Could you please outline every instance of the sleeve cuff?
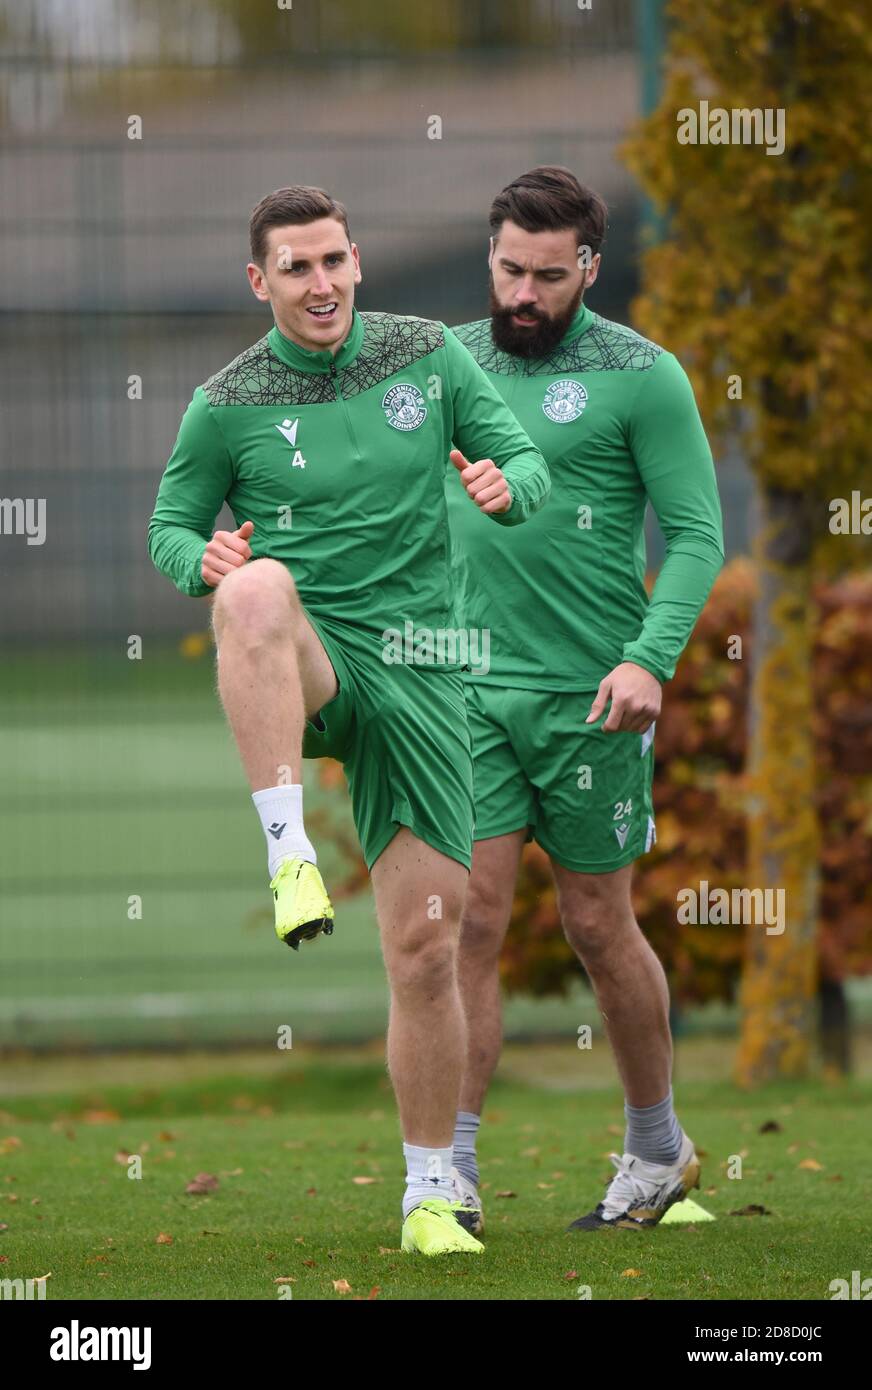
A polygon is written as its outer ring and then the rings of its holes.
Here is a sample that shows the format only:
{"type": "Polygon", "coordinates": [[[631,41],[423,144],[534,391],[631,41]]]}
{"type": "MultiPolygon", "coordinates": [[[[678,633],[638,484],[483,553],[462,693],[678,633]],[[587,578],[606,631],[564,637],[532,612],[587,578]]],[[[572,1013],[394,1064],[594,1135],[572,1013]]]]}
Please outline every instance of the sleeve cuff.
{"type": "Polygon", "coordinates": [[[643,654],[635,652],[632,644],[627,644],[624,648],[622,654],[622,661],[634,664],[647,671],[662,684],[666,684],[671,678],[674,673],[674,667],[669,672],[656,662],[651,660],[643,654]]]}

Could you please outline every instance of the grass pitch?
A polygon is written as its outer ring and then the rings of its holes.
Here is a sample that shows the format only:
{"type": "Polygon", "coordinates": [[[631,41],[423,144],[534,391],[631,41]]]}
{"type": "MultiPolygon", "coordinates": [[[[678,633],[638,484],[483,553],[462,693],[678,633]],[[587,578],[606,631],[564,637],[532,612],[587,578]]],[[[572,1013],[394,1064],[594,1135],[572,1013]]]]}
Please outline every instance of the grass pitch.
{"type": "Polygon", "coordinates": [[[681,1120],[703,1152],[702,1188],[692,1196],[718,1219],[694,1226],[664,1226],[650,1232],[564,1233],[567,1223],[597,1203],[611,1169],[607,1154],[622,1147],[623,1115],[617,1086],[581,1078],[584,1061],[566,1048],[509,1047],[486,1113],[480,1142],[487,1253],[432,1261],[400,1254],[401,1153],[394,1102],[378,1046],[350,1050],[159,1057],[137,1056],[3,1064],[6,1098],[0,1128],[0,1278],[32,1278],[49,1274],[48,1299],[133,1299],[578,1299],[588,1286],[592,1300],[828,1300],[830,1281],[869,1271],[866,1221],[872,1186],[864,1135],[856,1120],[872,1100],[870,1082],[783,1084],[746,1097],[724,1081],[685,1080],[677,1089],[681,1120]],[[185,1189],[201,1173],[218,1182],[198,1195],[185,1189]],[[735,1155],[742,1159],[742,1178],[726,1176],[735,1155]]]}

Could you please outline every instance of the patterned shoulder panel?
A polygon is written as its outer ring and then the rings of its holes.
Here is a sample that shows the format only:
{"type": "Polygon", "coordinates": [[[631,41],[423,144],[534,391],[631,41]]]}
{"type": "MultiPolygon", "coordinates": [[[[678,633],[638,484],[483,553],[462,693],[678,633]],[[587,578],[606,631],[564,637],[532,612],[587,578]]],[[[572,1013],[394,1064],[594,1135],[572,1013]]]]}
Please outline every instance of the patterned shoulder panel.
{"type": "Polygon", "coordinates": [[[409,317],[380,312],[366,312],[361,314],[365,331],[363,343],[357,357],[341,372],[340,388],[344,396],[351,396],[367,390],[443,345],[444,333],[441,323],[415,317],[409,317]]]}
{"type": "Polygon", "coordinates": [[[663,351],[661,347],[646,339],[629,327],[593,314],[592,326],[579,339],[544,359],[539,371],[649,370],[663,351]]]}
{"type": "Polygon", "coordinates": [[[518,357],[498,349],[493,343],[489,318],[455,328],[456,335],[472,354],[484,370],[503,375],[551,375],[561,372],[575,372],[605,370],[648,370],[664,350],[627,327],[594,314],[591,327],[576,341],[558,347],[544,358],[528,359],[518,357]]]}
{"type": "Polygon", "coordinates": [[[265,336],[246,350],[204,383],[203,389],[211,405],[274,405],[291,406],[323,403],[335,400],[335,392],[329,376],[299,372],[287,366],[274,355],[265,336]]]}
{"type": "Polygon", "coordinates": [[[498,349],[493,342],[490,317],[454,327],[453,332],[484,370],[503,375],[514,375],[524,373],[526,365],[525,360],[498,349]]]}

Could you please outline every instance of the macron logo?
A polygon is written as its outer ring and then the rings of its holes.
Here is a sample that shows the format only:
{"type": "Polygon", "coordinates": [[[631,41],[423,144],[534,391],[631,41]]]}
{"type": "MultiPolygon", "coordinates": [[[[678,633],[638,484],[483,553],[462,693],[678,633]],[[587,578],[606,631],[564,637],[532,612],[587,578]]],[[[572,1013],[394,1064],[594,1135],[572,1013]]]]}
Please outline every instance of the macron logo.
{"type": "Polygon", "coordinates": [[[291,420],[286,418],[282,423],[275,426],[288,442],[291,446],[296,447],[296,438],[299,419],[291,420]]]}

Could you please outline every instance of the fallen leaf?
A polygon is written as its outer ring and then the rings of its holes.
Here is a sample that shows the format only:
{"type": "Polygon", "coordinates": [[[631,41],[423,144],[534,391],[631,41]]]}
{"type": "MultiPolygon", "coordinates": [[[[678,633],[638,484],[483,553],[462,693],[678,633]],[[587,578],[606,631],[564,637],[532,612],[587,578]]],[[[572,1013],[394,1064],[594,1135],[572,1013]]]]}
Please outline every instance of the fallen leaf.
{"type": "Polygon", "coordinates": [[[22,1147],[22,1142],[20,1138],[16,1136],[10,1136],[0,1141],[0,1155],[6,1155],[22,1147]]]}
{"type": "Polygon", "coordinates": [[[156,1239],[156,1243],[163,1244],[173,1244],[173,1238],[171,1235],[164,1233],[159,1233],[156,1239]]]}
{"type": "Polygon", "coordinates": [[[335,1291],[341,1294],[346,1294],[351,1292],[351,1286],[346,1279],[342,1278],[342,1279],[332,1281],[333,1285],[335,1291]]]}
{"type": "Polygon", "coordinates": [[[206,1173],[199,1173],[194,1180],[188,1183],[185,1189],[186,1194],[198,1195],[216,1191],[219,1185],[218,1179],[214,1175],[206,1173]]]}
{"type": "Polygon", "coordinates": [[[568,1281],[578,1278],[577,1271],[571,1270],[564,1274],[563,1278],[568,1281]]]}
{"type": "Polygon", "coordinates": [[[808,1158],[801,1161],[798,1165],[799,1168],[814,1171],[822,1171],[824,1166],[816,1160],[812,1158],[808,1158]]]}
{"type": "Polygon", "coordinates": [[[122,1149],[115,1152],[114,1161],[125,1166],[131,1156],[130,1152],[124,1149],[122,1149]]]}
{"type": "Polygon", "coordinates": [[[511,1190],[504,1190],[494,1193],[495,1198],[502,1198],[509,1199],[517,1197],[517,1193],[511,1190]]]}
{"type": "Polygon", "coordinates": [[[370,1291],[367,1297],[367,1301],[371,1301],[377,1299],[380,1292],[380,1286],[373,1286],[370,1291]]]}
{"type": "Polygon", "coordinates": [[[774,1132],[778,1133],[782,1132],[783,1127],[775,1120],[769,1120],[762,1125],[761,1125],[758,1131],[760,1134],[774,1132]]]}
{"type": "Polygon", "coordinates": [[[379,1177],[361,1175],[352,1177],[352,1182],[357,1185],[369,1185],[383,1181],[383,1179],[379,1177]]]}
{"type": "Polygon", "coordinates": [[[622,1272],[620,1277],[628,1277],[632,1278],[641,1277],[641,1270],[632,1268],[628,1268],[622,1272]]]}
{"type": "Polygon", "coordinates": [[[295,1237],[295,1243],[303,1245],[306,1243],[303,1237],[295,1237]]]}
{"type": "Polygon", "coordinates": [[[314,1186],[306,1190],[306,1195],[312,1196],[317,1195],[317,1190],[314,1186]]]}
{"type": "Polygon", "coordinates": [[[828,1176],[827,1181],[834,1182],[839,1182],[843,1180],[842,1174],[834,1174],[828,1176]]]}
{"type": "Polygon", "coordinates": [[[296,1278],[291,1276],[281,1276],[275,1278],[273,1282],[277,1284],[283,1284],[296,1282],[296,1278]]]}
{"type": "Polygon", "coordinates": [[[305,1267],[315,1267],[316,1262],[312,1258],[305,1260],[302,1262],[305,1267]]]}
{"type": "Polygon", "coordinates": [[[110,1109],[91,1109],[86,1111],[80,1117],[81,1123],[95,1125],[115,1123],[122,1119],[118,1111],[110,1109]]]}
{"type": "Polygon", "coordinates": [[[158,1138],[160,1142],[173,1142],[176,1136],[169,1131],[165,1130],[159,1131],[158,1138]]]}
{"type": "Polygon", "coordinates": [[[383,1247],[379,1246],[378,1249],[378,1253],[382,1255],[394,1254],[395,1253],[400,1253],[400,1248],[383,1247]]]}

